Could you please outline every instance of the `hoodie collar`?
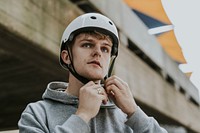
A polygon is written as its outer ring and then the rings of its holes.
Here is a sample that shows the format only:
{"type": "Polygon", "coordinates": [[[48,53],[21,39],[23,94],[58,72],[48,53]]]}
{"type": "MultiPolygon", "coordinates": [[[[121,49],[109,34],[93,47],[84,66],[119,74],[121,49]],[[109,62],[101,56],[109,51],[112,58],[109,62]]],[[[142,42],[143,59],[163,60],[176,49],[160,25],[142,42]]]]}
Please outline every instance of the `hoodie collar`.
{"type": "MultiPolygon", "coordinates": [[[[78,97],[71,95],[67,94],[65,91],[65,90],[68,86],[68,83],[64,82],[50,82],[47,86],[47,87],[42,97],[44,99],[48,99],[63,103],[65,104],[78,105],[79,101],[78,97]]],[[[115,108],[115,105],[110,99],[106,105],[102,104],[101,107],[102,108],[115,108]]]]}

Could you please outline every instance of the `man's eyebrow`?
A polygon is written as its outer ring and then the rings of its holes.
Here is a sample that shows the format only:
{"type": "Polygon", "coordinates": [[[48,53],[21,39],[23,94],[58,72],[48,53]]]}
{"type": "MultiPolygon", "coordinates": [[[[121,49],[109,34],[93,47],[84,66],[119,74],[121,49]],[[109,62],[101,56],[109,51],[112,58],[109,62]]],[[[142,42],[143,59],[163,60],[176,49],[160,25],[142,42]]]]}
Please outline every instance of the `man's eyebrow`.
{"type": "MultiPolygon", "coordinates": [[[[82,41],[95,42],[95,40],[86,38],[83,38],[79,40],[81,42],[82,41]]],[[[111,44],[106,42],[103,42],[102,44],[107,46],[112,47],[112,42],[111,44]]]]}
{"type": "Polygon", "coordinates": [[[112,44],[106,43],[102,43],[107,46],[112,47],[112,44]]]}
{"type": "Polygon", "coordinates": [[[83,38],[78,41],[85,41],[94,42],[94,40],[93,39],[83,38]]]}

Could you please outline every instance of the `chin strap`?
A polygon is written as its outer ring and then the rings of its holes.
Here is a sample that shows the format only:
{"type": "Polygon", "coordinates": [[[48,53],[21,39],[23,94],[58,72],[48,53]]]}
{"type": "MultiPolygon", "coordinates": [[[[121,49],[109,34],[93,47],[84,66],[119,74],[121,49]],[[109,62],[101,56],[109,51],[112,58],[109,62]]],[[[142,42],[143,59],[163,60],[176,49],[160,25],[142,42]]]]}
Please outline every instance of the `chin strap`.
{"type": "Polygon", "coordinates": [[[68,65],[68,68],[72,75],[78,79],[78,80],[84,84],[86,84],[90,81],[89,80],[78,74],[74,69],[74,67],[73,69],[71,65],[68,65]]]}
{"type": "Polygon", "coordinates": [[[90,81],[86,78],[85,78],[77,73],[74,67],[72,59],[72,56],[68,46],[67,45],[67,50],[69,54],[69,57],[71,64],[68,64],[67,67],[68,69],[74,77],[75,77],[81,82],[84,84],[86,84],[90,81]]]}
{"type": "Polygon", "coordinates": [[[111,61],[111,62],[108,73],[107,78],[111,76],[114,65],[116,57],[117,56],[112,56],[111,61]]]}

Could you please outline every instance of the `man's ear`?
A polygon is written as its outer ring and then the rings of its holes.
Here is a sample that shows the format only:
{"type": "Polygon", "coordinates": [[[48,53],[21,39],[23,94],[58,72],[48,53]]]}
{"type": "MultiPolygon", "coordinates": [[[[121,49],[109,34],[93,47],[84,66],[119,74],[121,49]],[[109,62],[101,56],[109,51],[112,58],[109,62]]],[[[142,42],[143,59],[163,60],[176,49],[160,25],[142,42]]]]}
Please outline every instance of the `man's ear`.
{"type": "Polygon", "coordinates": [[[61,57],[64,63],[69,64],[71,64],[70,57],[69,59],[69,54],[67,50],[63,50],[61,53],[61,57]]]}

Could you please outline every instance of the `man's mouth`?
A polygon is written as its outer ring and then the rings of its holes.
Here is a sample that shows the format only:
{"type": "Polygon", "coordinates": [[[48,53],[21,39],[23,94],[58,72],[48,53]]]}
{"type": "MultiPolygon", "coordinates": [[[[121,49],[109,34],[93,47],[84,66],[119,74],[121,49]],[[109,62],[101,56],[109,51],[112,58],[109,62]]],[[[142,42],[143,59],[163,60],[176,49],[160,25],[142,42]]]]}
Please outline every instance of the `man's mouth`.
{"type": "Polygon", "coordinates": [[[88,62],[88,64],[94,64],[99,66],[100,68],[101,66],[101,65],[99,61],[90,61],[92,62],[88,62]]]}

